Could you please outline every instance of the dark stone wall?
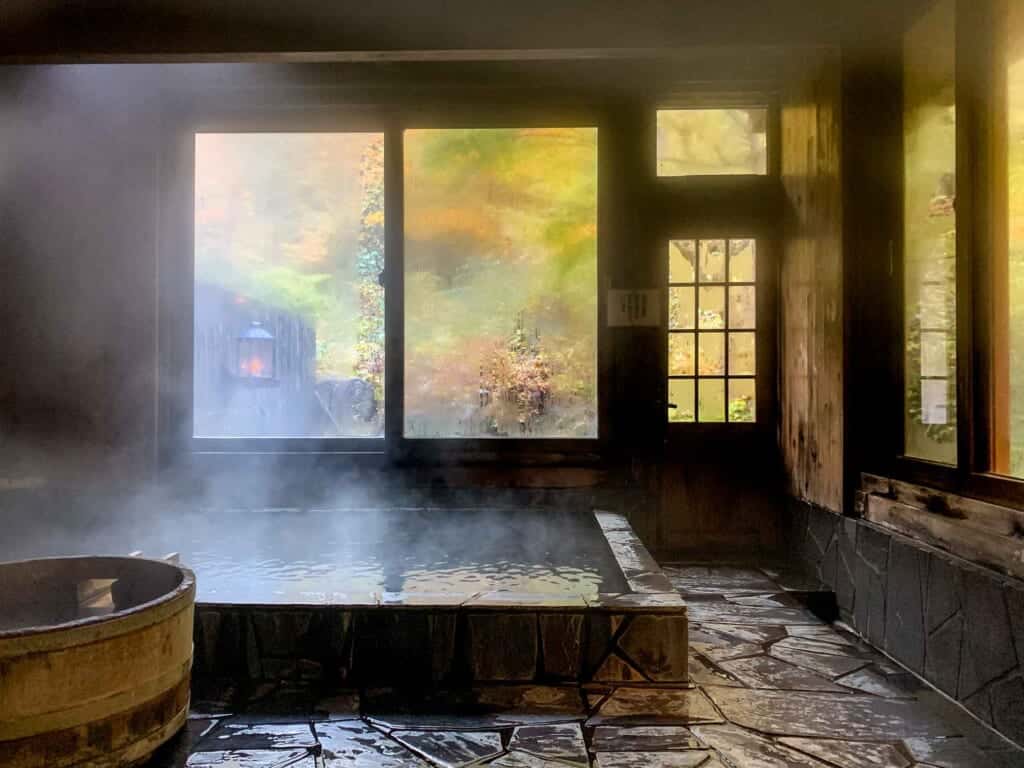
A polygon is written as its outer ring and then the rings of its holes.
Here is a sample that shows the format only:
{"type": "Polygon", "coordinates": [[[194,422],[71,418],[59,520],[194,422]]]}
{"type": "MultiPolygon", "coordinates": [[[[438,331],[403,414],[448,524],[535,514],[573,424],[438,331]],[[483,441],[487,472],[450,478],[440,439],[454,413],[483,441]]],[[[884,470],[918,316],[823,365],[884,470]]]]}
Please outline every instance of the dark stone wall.
{"type": "Polygon", "coordinates": [[[803,502],[789,501],[790,542],[799,560],[821,581],[835,592],[842,619],[868,640],[1015,742],[1024,744],[1024,584],[923,545],[863,520],[838,515],[803,502]]]}
{"type": "Polygon", "coordinates": [[[229,680],[242,687],[270,681],[315,681],[327,688],[397,686],[408,688],[458,688],[484,683],[628,683],[632,685],[682,684],[688,682],[687,619],[681,608],[618,604],[612,596],[606,608],[544,608],[542,595],[532,609],[527,602],[509,609],[454,604],[427,608],[398,604],[358,607],[338,607],[198,605],[194,629],[195,653],[193,677],[201,687],[212,680],[229,680]]]}

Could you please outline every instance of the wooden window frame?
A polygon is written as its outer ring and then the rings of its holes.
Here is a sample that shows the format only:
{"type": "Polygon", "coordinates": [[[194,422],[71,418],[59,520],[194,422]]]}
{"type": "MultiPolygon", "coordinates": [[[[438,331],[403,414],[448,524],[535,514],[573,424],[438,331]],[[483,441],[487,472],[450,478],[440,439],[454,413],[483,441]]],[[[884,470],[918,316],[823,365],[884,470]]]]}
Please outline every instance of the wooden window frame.
{"type": "Polygon", "coordinates": [[[157,448],[160,465],[171,466],[190,456],[335,457],[347,464],[464,464],[501,462],[515,464],[600,463],[609,441],[609,350],[603,289],[607,283],[608,197],[614,176],[609,167],[607,111],[598,105],[576,103],[556,95],[511,100],[498,98],[490,108],[480,108],[477,93],[451,94],[432,103],[403,103],[394,98],[339,100],[329,92],[313,89],[302,94],[290,93],[269,107],[245,93],[193,98],[169,111],[164,120],[164,152],[161,158],[162,191],[157,286],[159,321],[157,448]],[[404,436],[404,185],[403,158],[404,130],[416,128],[497,128],[540,127],[596,127],[598,132],[597,269],[597,387],[598,435],[593,438],[408,438],[404,436]],[[319,438],[285,437],[223,438],[194,436],[193,415],[194,138],[198,132],[383,132],[385,137],[385,276],[386,372],[384,436],[377,438],[319,438]]]}
{"type": "Polygon", "coordinates": [[[694,243],[694,281],[687,283],[672,282],[670,275],[667,283],[669,294],[673,288],[692,288],[694,292],[694,325],[692,329],[673,329],[666,319],[666,333],[665,337],[666,353],[673,335],[688,335],[694,338],[694,371],[692,375],[674,374],[666,367],[667,388],[675,380],[692,382],[694,389],[694,422],[668,420],[670,425],[704,424],[725,424],[734,425],[758,423],[758,412],[757,383],[762,373],[757,363],[759,348],[759,311],[758,270],[760,245],[756,238],[742,236],[719,238],[674,238],[670,241],[688,241],[694,243]],[[755,391],[755,411],[753,421],[730,421],[729,416],[729,384],[734,381],[753,381],[755,391]],[[733,328],[730,319],[730,290],[734,287],[754,288],[755,300],[755,324],[748,328],[733,328]],[[735,374],[730,371],[730,350],[729,343],[733,334],[753,334],[755,346],[755,361],[754,374],[735,374]],[[704,281],[700,275],[700,256],[702,243],[719,239],[726,244],[723,281],[704,281]],[[699,397],[700,381],[722,381],[724,404],[723,420],[719,421],[704,420],[700,419],[699,397]],[[721,288],[723,292],[723,326],[719,329],[702,329],[700,325],[700,294],[703,287],[721,288]],[[732,242],[744,240],[753,241],[755,249],[755,275],[753,281],[735,281],[731,280],[732,242]],[[699,366],[701,342],[701,335],[716,335],[722,338],[723,369],[721,374],[701,375],[699,366]]]}
{"type": "MultiPolygon", "coordinates": [[[[608,196],[611,177],[606,136],[609,128],[606,113],[602,108],[589,105],[568,108],[562,103],[543,102],[529,106],[518,103],[483,109],[477,104],[450,105],[445,109],[429,106],[400,110],[401,129],[479,129],[550,127],[584,127],[597,129],[598,188],[597,193],[597,316],[597,358],[596,362],[598,433],[594,438],[413,438],[404,436],[404,406],[399,402],[394,432],[389,433],[389,454],[394,461],[405,464],[445,464],[488,463],[513,460],[527,465],[563,462],[566,457],[587,464],[600,463],[608,447],[610,437],[608,400],[610,363],[607,328],[606,303],[603,299],[603,287],[607,284],[608,196]]],[[[404,390],[404,353],[399,353],[401,369],[393,397],[401,401],[404,390]]],[[[400,303],[397,336],[404,337],[404,289],[399,286],[400,303]]],[[[404,256],[404,227],[400,221],[395,235],[404,256]]],[[[404,213],[404,177],[402,173],[398,191],[404,213]]]]}
{"type": "MultiPolygon", "coordinates": [[[[993,316],[1001,303],[992,288],[996,280],[1006,280],[1004,223],[987,213],[1005,202],[1005,190],[994,185],[1005,173],[1005,158],[1000,158],[1001,131],[996,117],[1000,114],[999,73],[1006,65],[1000,57],[998,5],[1002,0],[956,1],[956,101],[957,117],[956,158],[957,189],[956,193],[957,453],[957,465],[945,465],[903,455],[904,376],[901,352],[891,388],[899,405],[892,408],[900,417],[899,427],[891,434],[895,450],[883,470],[890,477],[998,504],[1024,506],[1024,480],[991,472],[996,453],[1006,448],[993,444],[995,419],[1005,418],[1006,401],[993,396],[993,383],[1007,379],[1006,361],[994,355],[994,344],[1007,329],[993,316]]],[[[894,271],[894,309],[897,315],[899,349],[903,349],[905,334],[903,324],[904,303],[902,246],[898,266],[894,271]]],[[[896,242],[902,242],[902,215],[897,218],[896,242]]],[[[903,174],[898,175],[902,201],[903,174]]],[[[914,10],[929,6],[922,1],[914,10]]]]}
{"type": "MultiPolygon", "coordinates": [[[[755,344],[756,348],[755,388],[756,410],[754,422],[669,422],[667,418],[668,388],[668,319],[666,310],[659,332],[661,391],[658,412],[661,427],[654,434],[664,434],[664,445],[669,456],[698,453],[708,450],[771,450],[776,441],[778,410],[777,328],[778,264],[783,210],[780,180],[780,112],[778,95],[772,92],[710,91],[699,93],[668,93],[655,101],[645,114],[644,175],[648,205],[646,247],[655,265],[667,309],[668,295],[668,244],[670,240],[754,239],[757,243],[755,344]],[[675,109],[730,109],[734,108],[763,108],[767,110],[767,170],[765,174],[657,176],[656,112],[675,109]]],[[[699,395],[696,385],[700,377],[695,375],[695,408],[699,395]]],[[[726,410],[729,403],[726,377],[726,410]]]]}

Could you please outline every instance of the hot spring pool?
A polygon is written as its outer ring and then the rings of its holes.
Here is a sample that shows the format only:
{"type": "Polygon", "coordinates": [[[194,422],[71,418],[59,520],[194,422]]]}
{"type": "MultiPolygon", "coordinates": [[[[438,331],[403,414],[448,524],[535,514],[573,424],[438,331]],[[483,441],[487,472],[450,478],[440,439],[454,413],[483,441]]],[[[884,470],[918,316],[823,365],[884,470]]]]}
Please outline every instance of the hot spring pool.
{"type": "Polygon", "coordinates": [[[182,562],[196,573],[199,603],[261,604],[328,603],[363,604],[378,601],[383,594],[468,595],[494,591],[548,595],[579,595],[585,597],[628,591],[626,580],[593,514],[546,510],[422,509],[269,510],[205,509],[163,517],[155,522],[126,521],[66,537],[36,542],[22,556],[141,552],[152,558],[176,551],[182,562]]]}
{"type": "Polygon", "coordinates": [[[117,511],[46,516],[46,509],[22,517],[13,537],[0,537],[0,560],[55,555],[140,553],[156,559],[174,551],[196,575],[195,679],[247,685],[303,677],[327,686],[441,688],[458,689],[492,683],[628,682],[632,685],[684,684],[688,679],[686,606],[622,514],[591,510],[419,508],[331,509],[227,509],[178,507],[154,513],[137,504],[130,514],[117,511]]]}

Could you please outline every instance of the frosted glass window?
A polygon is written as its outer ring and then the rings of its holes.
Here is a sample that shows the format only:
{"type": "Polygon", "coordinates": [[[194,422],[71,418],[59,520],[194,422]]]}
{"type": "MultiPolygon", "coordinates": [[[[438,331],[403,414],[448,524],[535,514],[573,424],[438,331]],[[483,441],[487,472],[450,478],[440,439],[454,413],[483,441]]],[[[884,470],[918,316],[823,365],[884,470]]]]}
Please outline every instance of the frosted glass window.
{"type": "Polygon", "coordinates": [[[385,348],[384,339],[384,138],[382,133],[200,133],[195,136],[194,217],[194,348],[193,429],[195,437],[304,437],[383,437],[385,348]]]}
{"type": "Polygon", "coordinates": [[[767,173],[767,110],[763,108],[745,109],[674,109],[657,111],[657,175],[662,177],[704,175],[763,175],[767,173]]]}
{"type": "Polygon", "coordinates": [[[957,460],[956,395],[956,215],[955,0],[940,0],[928,8],[907,32],[904,42],[904,325],[905,343],[904,372],[904,430],[906,455],[954,465],[957,460]]]}
{"type": "MultiPolygon", "coordinates": [[[[405,191],[404,312],[404,435],[409,438],[596,438],[598,433],[597,380],[597,128],[474,129],[423,129],[404,132],[405,191]]],[[[692,313],[683,298],[678,323],[692,322],[692,313]]]]}

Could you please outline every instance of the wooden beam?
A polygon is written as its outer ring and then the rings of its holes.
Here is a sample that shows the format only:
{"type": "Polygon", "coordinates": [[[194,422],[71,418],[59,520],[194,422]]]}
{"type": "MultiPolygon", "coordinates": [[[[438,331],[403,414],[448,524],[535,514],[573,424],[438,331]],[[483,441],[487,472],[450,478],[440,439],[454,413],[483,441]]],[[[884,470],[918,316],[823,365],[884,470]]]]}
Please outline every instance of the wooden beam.
{"type": "Polygon", "coordinates": [[[480,2],[473,0],[290,0],[158,0],[69,2],[65,0],[6,0],[0,7],[0,56],[20,56],[23,60],[80,62],[155,54],[179,61],[181,57],[229,54],[236,59],[261,54],[336,54],[354,52],[561,49],[671,48],[692,44],[748,46],[839,42],[841,0],[771,0],[717,0],[713,2],[686,0],[561,0],[546,3],[480,2]]]}
{"type": "MultiPolygon", "coordinates": [[[[987,395],[989,399],[989,445],[991,470],[998,473],[1009,474],[1011,470],[1010,313],[1009,235],[1009,203],[1007,53],[1005,35],[997,34],[992,42],[994,66],[989,74],[989,92],[991,115],[989,126],[990,208],[988,218],[991,227],[987,275],[990,300],[989,336],[985,352],[991,367],[991,390],[987,395]]],[[[996,30],[1008,30],[1009,12],[1006,3],[1000,2],[998,6],[1001,18],[996,30]]]]}
{"type": "Polygon", "coordinates": [[[970,528],[990,535],[1015,537],[1024,542],[1024,511],[961,496],[902,481],[893,480],[865,473],[862,477],[861,488],[873,498],[882,498],[914,508],[934,517],[956,522],[963,527],[970,528]]]}
{"type": "Polygon", "coordinates": [[[947,518],[894,500],[869,494],[866,512],[866,519],[927,544],[942,549],[972,562],[992,568],[1018,578],[1024,578],[1024,539],[1019,536],[1000,536],[988,531],[966,525],[964,521],[947,518]]]}

